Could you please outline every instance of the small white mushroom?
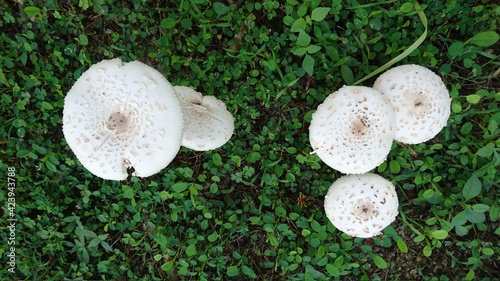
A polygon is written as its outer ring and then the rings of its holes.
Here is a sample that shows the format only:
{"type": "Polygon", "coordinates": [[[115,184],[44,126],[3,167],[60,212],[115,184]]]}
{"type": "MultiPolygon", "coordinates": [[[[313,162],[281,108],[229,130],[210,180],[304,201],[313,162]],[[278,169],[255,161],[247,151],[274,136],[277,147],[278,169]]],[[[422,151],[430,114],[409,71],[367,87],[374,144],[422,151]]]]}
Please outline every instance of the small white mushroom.
{"type": "Polygon", "coordinates": [[[205,151],[217,148],[225,144],[232,136],[234,129],[234,119],[232,115],[226,108],[225,104],[221,101],[212,96],[204,96],[200,93],[188,87],[182,86],[173,86],[181,103],[184,112],[185,124],[182,142],[182,146],[198,151],[205,151]]]}
{"type": "Polygon", "coordinates": [[[347,175],[340,178],[332,184],[325,198],[324,206],[326,214],[328,218],[336,228],[353,237],[369,238],[380,234],[383,229],[393,222],[398,214],[398,198],[392,183],[377,175],[368,173],[361,175],[347,175]]]}
{"type": "Polygon", "coordinates": [[[171,162],[180,148],[183,128],[183,118],[181,106],[173,88],[164,76],[153,68],[137,61],[124,63],[119,59],[105,60],[93,65],[81,75],[66,96],[63,113],[63,133],[68,144],[82,164],[95,175],[105,179],[122,180],[128,176],[127,169],[133,167],[137,176],[146,177],[158,172],[171,162]]]}
{"type": "Polygon", "coordinates": [[[375,82],[373,88],[383,93],[390,101],[394,108],[396,119],[396,123],[395,140],[402,143],[413,144],[421,143],[429,140],[436,136],[446,125],[450,114],[451,100],[449,93],[440,77],[430,70],[424,67],[417,65],[402,65],[393,68],[380,75],[375,82]]]}
{"type": "Polygon", "coordinates": [[[395,123],[393,108],[388,100],[380,93],[370,88],[362,86],[345,86],[328,96],[313,115],[309,129],[309,136],[311,145],[315,153],[329,166],[343,173],[350,174],[361,174],[370,171],[385,160],[390,151],[394,135],[395,123]]]}

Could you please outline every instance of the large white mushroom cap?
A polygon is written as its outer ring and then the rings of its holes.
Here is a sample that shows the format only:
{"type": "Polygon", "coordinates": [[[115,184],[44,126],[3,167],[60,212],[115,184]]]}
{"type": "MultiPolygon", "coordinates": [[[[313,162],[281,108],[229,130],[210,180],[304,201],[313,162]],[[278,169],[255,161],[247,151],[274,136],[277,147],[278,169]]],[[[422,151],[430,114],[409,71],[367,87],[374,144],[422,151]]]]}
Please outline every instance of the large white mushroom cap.
{"type": "Polygon", "coordinates": [[[373,88],[383,93],[391,102],[394,108],[396,119],[396,123],[395,140],[403,143],[412,144],[421,143],[429,140],[436,136],[446,124],[450,114],[451,100],[449,93],[440,77],[430,70],[424,67],[417,65],[402,65],[393,68],[380,75],[375,82],[373,88]]]}
{"type": "Polygon", "coordinates": [[[359,174],[366,173],[380,164],[385,160],[390,151],[394,135],[395,123],[393,108],[388,100],[380,93],[370,88],[362,86],[345,86],[328,96],[313,115],[309,129],[310,142],[315,153],[329,166],[343,173],[350,174],[359,174]]]}
{"type": "Polygon", "coordinates": [[[232,136],[234,129],[234,119],[232,115],[227,109],[224,103],[212,96],[204,96],[200,93],[186,86],[173,86],[181,103],[184,112],[185,122],[183,137],[182,142],[182,146],[199,151],[205,151],[217,148],[225,144],[232,136]]]}
{"type": "Polygon", "coordinates": [[[368,173],[361,175],[347,175],[340,178],[333,183],[325,197],[324,207],[327,216],[334,226],[338,229],[353,237],[369,238],[380,234],[383,229],[393,222],[398,214],[398,198],[392,183],[377,175],[368,173]]]}
{"type": "Polygon", "coordinates": [[[183,118],[181,106],[173,88],[164,76],[153,68],[137,61],[125,63],[118,59],[100,61],[84,72],[67,94],[63,112],[63,132],[68,144],[82,164],[93,174],[105,179],[122,180],[127,177],[127,168],[133,167],[137,176],[146,177],[158,172],[169,164],[180,149],[183,127],[183,118]]]}

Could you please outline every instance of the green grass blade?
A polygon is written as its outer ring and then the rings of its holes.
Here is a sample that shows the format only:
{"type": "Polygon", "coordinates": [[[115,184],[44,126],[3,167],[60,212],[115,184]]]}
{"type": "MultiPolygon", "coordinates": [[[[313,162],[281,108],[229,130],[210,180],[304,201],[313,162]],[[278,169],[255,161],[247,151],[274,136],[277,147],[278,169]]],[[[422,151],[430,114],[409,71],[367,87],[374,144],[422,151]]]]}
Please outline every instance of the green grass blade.
{"type": "Polygon", "coordinates": [[[422,35],[407,49],[402,53],[385,64],[356,82],[352,85],[356,85],[380,73],[384,71],[407,56],[421,45],[424,40],[426,39],[428,30],[427,25],[427,18],[425,14],[417,2],[413,5],[418,12],[419,10],[418,15],[424,27],[424,31],[422,35]]]}

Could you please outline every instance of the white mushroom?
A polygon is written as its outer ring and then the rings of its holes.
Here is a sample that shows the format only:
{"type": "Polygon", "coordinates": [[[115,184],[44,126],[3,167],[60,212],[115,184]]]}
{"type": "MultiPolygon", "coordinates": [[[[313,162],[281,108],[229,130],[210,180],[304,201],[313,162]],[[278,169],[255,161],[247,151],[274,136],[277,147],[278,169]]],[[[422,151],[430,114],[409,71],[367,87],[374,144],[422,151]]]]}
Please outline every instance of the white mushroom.
{"type": "Polygon", "coordinates": [[[225,144],[232,136],[234,129],[234,119],[232,115],[226,108],[225,104],[221,101],[212,96],[204,96],[200,93],[188,87],[182,86],[175,86],[174,88],[180,101],[184,112],[185,122],[183,137],[182,142],[182,146],[199,151],[205,151],[217,148],[225,144]]]}
{"type": "Polygon", "coordinates": [[[84,72],[67,94],[63,112],[63,132],[68,144],[79,160],[90,172],[104,179],[123,180],[128,176],[127,169],[133,167],[137,176],[146,177],[156,173],[168,165],[180,149],[183,127],[183,118],[181,106],[173,88],[164,76],[153,68],[136,61],[125,63],[118,59],[100,61],[84,72]]]}
{"type": "Polygon", "coordinates": [[[378,77],[374,84],[373,88],[383,93],[391,102],[394,108],[396,119],[396,125],[395,140],[399,142],[410,144],[422,143],[431,139],[437,135],[446,124],[450,114],[451,100],[449,93],[440,77],[430,70],[424,67],[417,65],[401,65],[387,71],[378,77]]]}
{"type": "Polygon", "coordinates": [[[328,96],[313,115],[309,129],[310,142],[315,153],[329,166],[343,173],[350,174],[360,174],[370,171],[385,160],[390,151],[394,135],[395,123],[393,110],[388,100],[380,93],[370,88],[362,86],[345,86],[328,96]]]}
{"type": "Polygon", "coordinates": [[[348,175],[340,178],[332,184],[325,198],[324,207],[327,216],[334,226],[338,229],[353,237],[369,238],[378,235],[386,227],[393,222],[398,214],[398,198],[392,183],[377,175],[368,173],[361,175],[348,175]]]}

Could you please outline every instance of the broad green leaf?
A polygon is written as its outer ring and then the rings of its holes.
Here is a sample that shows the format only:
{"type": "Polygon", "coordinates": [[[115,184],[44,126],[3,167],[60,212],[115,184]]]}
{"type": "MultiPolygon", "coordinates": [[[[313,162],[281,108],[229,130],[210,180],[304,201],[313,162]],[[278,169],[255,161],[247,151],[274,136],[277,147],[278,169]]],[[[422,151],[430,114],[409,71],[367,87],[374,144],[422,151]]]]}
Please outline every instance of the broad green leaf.
{"type": "Polygon", "coordinates": [[[425,239],[425,235],[419,235],[417,236],[412,240],[416,243],[418,243],[424,240],[425,239]]]}
{"type": "Polygon", "coordinates": [[[313,280],[324,280],[325,277],[324,274],[317,270],[313,267],[311,265],[307,264],[306,267],[306,280],[307,278],[307,274],[310,274],[313,278],[313,280]]]}
{"type": "Polygon", "coordinates": [[[29,6],[24,8],[24,11],[28,17],[32,17],[38,15],[40,12],[41,11],[40,8],[32,6],[29,6]]]}
{"type": "Polygon", "coordinates": [[[492,205],[494,206],[491,206],[489,214],[490,214],[490,220],[495,222],[496,221],[497,221],[500,215],[500,206],[496,205],[492,205]]]}
{"type": "Polygon", "coordinates": [[[300,48],[296,48],[292,53],[295,55],[300,57],[306,54],[307,52],[307,48],[305,47],[298,47],[300,48]]]}
{"type": "Polygon", "coordinates": [[[161,247],[163,247],[167,245],[168,244],[168,240],[166,236],[162,234],[158,234],[154,239],[160,246],[161,247]]]}
{"type": "Polygon", "coordinates": [[[313,75],[313,73],[315,61],[310,55],[306,54],[302,63],[302,66],[308,75],[311,76],[313,75]]]}
{"type": "Polygon", "coordinates": [[[294,23],[295,19],[293,17],[289,16],[285,16],[283,19],[283,23],[288,26],[290,26],[294,23]]]}
{"type": "Polygon", "coordinates": [[[223,15],[227,14],[230,10],[230,8],[222,3],[223,2],[214,2],[213,6],[213,10],[218,14],[221,15],[223,15]]]}
{"type": "Polygon", "coordinates": [[[88,43],[88,37],[84,34],[83,33],[79,35],[79,41],[82,46],[86,46],[88,43]]]}
{"type": "Polygon", "coordinates": [[[297,39],[297,45],[301,47],[307,47],[309,44],[311,40],[311,38],[304,30],[300,30],[297,39]]]}
{"type": "Polygon", "coordinates": [[[239,270],[238,266],[229,266],[227,269],[227,275],[231,277],[237,276],[239,274],[240,268],[239,270]]]}
{"type": "Polygon", "coordinates": [[[172,259],[171,261],[164,263],[160,268],[164,271],[168,271],[173,267],[174,263],[174,262],[172,259]]]}
{"type": "MultiPolygon", "coordinates": [[[[494,134],[498,128],[498,122],[492,118],[491,118],[488,125],[488,129],[490,133],[490,134],[494,134]]],[[[500,94],[497,93],[497,94],[500,98],[500,94]]],[[[498,98],[497,99],[498,101],[498,98]]]]}
{"type": "Polygon", "coordinates": [[[374,262],[377,267],[381,269],[385,269],[387,268],[387,264],[386,262],[381,256],[375,255],[373,258],[374,262]]]}
{"type": "Polygon", "coordinates": [[[343,64],[342,66],[341,64],[341,75],[343,79],[347,85],[352,85],[354,80],[353,73],[351,69],[347,65],[343,64]]]}
{"type": "Polygon", "coordinates": [[[465,224],[467,220],[467,218],[466,211],[462,211],[456,215],[455,216],[452,220],[451,222],[452,226],[460,226],[465,224]]]}
{"type": "Polygon", "coordinates": [[[328,272],[331,276],[336,277],[340,276],[340,272],[338,268],[332,264],[328,264],[325,266],[328,272]]]}
{"type": "Polygon", "coordinates": [[[402,13],[406,13],[410,12],[413,8],[413,4],[409,2],[405,2],[407,3],[402,4],[399,10],[402,13]]]}
{"type": "Polygon", "coordinates": [[[158,260],[162,259],[163,255],[162,257],[162,254],[157,254],[152,258],[156,261],[160,261],[158,260]]]}
{"type": "Polygon", "coordinates": [[[278,217],[285,217],[286,215],[286,211],[283,207],[279,206],[277,206],[275,210],[276,213],[278,217]]]}
{"type": "Polygon", "coordinates": [[[27,125],[26,122],[22,119],[15,119],[12,123],[13,126],[17,128],[21,127],[25,127],[27,125]]]}
{"type": "Polygon", "coordinates": [[[454,102],[453,104],[452,102],[452,110],[454,113],[458,113],[462,111],[462,107],[458,102],[454,102]]]}
{"type": "Polygon", "coordinates": [[[319,258],[321,258],[326,254],[326,250],[325,246],[322,245],[318,247],[317,252],[318,253],[316,253],[319,258]]]}
{"type": "Polygon", "coordinates": [[[432,253],[432,248],[428,245],[427,245],[423,248],[423,252],[424,256],[429,257],[432,253]]]}
{"type": "Polygon", "coordinates": [[[169,193],[165,191],[161,191],[160,194],[160,198],[164,201],[168,199],[172,198],[172,195],[169,193]]]}
{"type": "Polygon", "coordinates": [[[396,241],[398,247],[400,251],[404,253],[408,253],[408,248],[405,242],[401,239],[399,239],[398,241],[397,239],[397,243],[396,241]]]}
{"type": "Polygon", "coordinates": [[[472,95],[468,95],[466,98],[467,101],[472,104],[476,104],[480,102],[481,97],[479,95],[475,94],[470,94],[472,95]]]}
{"type": "Polygon", "coordinates": [[[52,110],[53,108],[53,107],[49,102],[43,101],[41,104],[42,109],[52,110]]]}
{"type": "Polygon", "coordinates": [[[279,246],[280,243],[278,241],[276,237],[272,234],[270,234],[269,237],[269,242],[271,245],[276,247],[279,246]]]}
{"type": "Polygon", "coordinates": [[[494,152],[495,148],[495,143],[491,142],[489,143],[483,147],[479,149],[476,153],[477,156],[488,158],[491,157],[494,152]]]}
{"type": "Polygon", "coordinates": [[[188,188],[188,184],[184,182],[178,182],[180,183],[176,183],[172,185],[172,190],[175,192],[180,193],[187,189],[188,188]]]}
{"type": "Polygon", "coordinates": [[[195,185],[193,184],[191,184],[189,190],[190,190],[190,194],[194,196],[198,195],[198,190],[197,190],[195,185]]]}
{"type": "Polygon", "coordinates": [[[48,170],[54,172],[58,171],[57,170],[57,167],[50,161],[46,161],[45,164],[48,170]]]}
{"type": "Polygon", "coordinates": [[[448,48],[448,54],[453,57],[457,57],[463,54],[464,44],[464,43],[460,41],[455,41],[457,42],[453,42],[448,48]]]}
{"type": "Polygon", "coordinates": [[[172,28],[174,27],[176,23],[174,19],[172,18],[166,18],[161,21],[161,27],[167,29],[172,28]]]}
{"type": "Polygon", "coordinates": [[[95,237],[97,238],[92,239],[88,245],[88,247],[93,248],[91,247],[95,247],[100,244],[101,240],[99,237],[95,237]]]}
{"type": "Polygon", "coordinates": [[[397,174],[400,172],[400,166],[399,162],[395,160],[391,160],[390,163],[389,167],[392,173],[397,174]]]}
{"type": "Polygon", "coordinates": [[[101,241],[101,245],[105,250],[109,252],[113,252],[113,250],[111,246],[105,241],[101,241]]]}
{"type": "Polygon", "coordinates": [[[485,47],[491,46],[495,44],[499,41],[500,37],[500,35],[496,32],[492,30],[481,32],[480,32],[467,41],[466,43],[470,43],[478,46],[485,47]]]}
{"type": "Polygon", "coordinates": [[[328,14],[330,10],[330,8],[322,7],[318,7],[313,10],[311,14],[311,19],[318,22],[324,19],[328,14]]]}
{"type": "Polygon", "coordinates": [[[494,250],[490,248],[482,248],[481,250],[485,255],[492,256],[494,254],[494,250]]]}
{"type": "Polygon", "coordinates": [[[318,222],[316,220],[312,220],[310,224],[312,229],[317,233],[319,233],[323,231],[324,226],[323,226],[318,222]]]}
{"type": "Polygon", "coordinates": [[[106,217],[103,215],[101,214],[97,216],[98,220],[102,222],[107,222],[108,221],[106,217]]]}
{"type": "Polygon", "coordinates": [[[126,185],[122,186],[123,196],[125,198],[126,198],[130,199],[134,197],[135,193],[132,187],[126,185]]]}
{"type": "Polygon", "coordinates": [[[242,272],[246,275],[252,278],[257,278],[257,276],[254,271],[250,267],[243,265],[242,268],[242,272]]]}
{"type": "Polygon", "coordinates": [[[215,166],[220,166],[222,164],[222,160],[221,156],[217,153],[214,153],[212,156],[212,160],[215,166]]]}
{"type": "Polygon", "coordinates": [[[321,50],[321,46],[315,45],[311,45],[307,46],[307,51],[309,54],[313,54],[321,50]]]}
{"type": "Polygon", "coordinates": [[[469,280],[473,280],[475,276],[475,273],[473,269],[470,269],[466,276],[465,276],[464,280],[468,281],[469,280]]]}
{"type": "Polygon", "coordinates": [[[467,220],[472,223],[480,223],[484,222],[486,218],[484,213],[477,212],[469,209],[467,209],[466,212],[467,220]]]}
{"type": "Polygon", "coordinates": [[[472,210],[474,210],[476,212],[483,213],[489,210],[490,207],[488,205],[482,204],[476,204],[472,206],[472,210]]]}
{"type": "Polygon", "coordinates": [[[433,189],[429,189],[423,192],[423,197],[426,199],[432,198],[433,197],[435,193],[433,189]]]}
{"type": "Polygon", "coordinates": [[[448,232],[444,230],[436,230],[432,232],[431,231],[431,236],[436,239],[442,240],[446,238],[448,236],[448,232]]]}
{"type": "Polygon", "coordinates": [[[207,238],[209,242],[213,242],[217,240],[219,238],[219,234],[217,233],[212,233],[212,234],[207,237],[209,238],[207,238]]]}
{"type": "Polygon", "coordinates": [[[190,244],[186,249],[186,254],[190,257],[196,254],[196,248],[195,244],[190,244]]]}
{"type": "Polygon", "coordinates": [[[460,236],[463,236],[467,234],[468,233],[468,229],[465,227],[461,225],[457,226],[455,226],[455,233],[460,236]]]}
{"type": "Polygon", "coordinates": [[[464,186],[462,191],[463,197],[464,195],[465,200],[469,200],[475,197],[480,194],[482,186],[482,184],[478,177],[474,174],[467,180],[467,181],[464,186]]]}
{"type": "Polygon", "coordinates": [[[302,18],[299,18],[293,23],[290,30],[293,32],[299,32],[301,30],[305,30],[307,25],[306,21],[302,18]]]}

